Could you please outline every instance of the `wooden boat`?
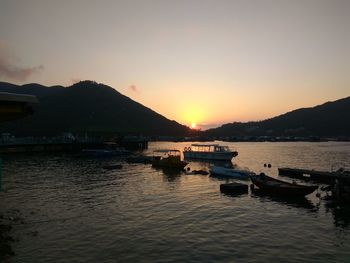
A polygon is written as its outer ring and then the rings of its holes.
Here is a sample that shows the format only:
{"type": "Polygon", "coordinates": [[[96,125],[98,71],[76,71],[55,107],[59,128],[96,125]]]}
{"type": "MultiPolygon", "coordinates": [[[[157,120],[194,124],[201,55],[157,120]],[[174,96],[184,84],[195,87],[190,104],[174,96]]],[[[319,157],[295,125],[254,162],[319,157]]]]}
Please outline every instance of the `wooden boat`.
{"type": "Polygon", "coordinates": [[[156,152],[165,154],[162,156],[155,156],[152,161],[152,166],[157,167],[163,168],[182,169],[189,163],[186,162],[181,160],[181,152],[178,150],[157,150],[159,151],[154,151],[156,152]]]}
{"type": "Polygon", "coordinates": [[[235,151],[231,151],[228,146],[221,146],[218,144],[192,144],[191,147],[185,147],[183,152],[185,160],[186,159],[195,159],[214,160],[218,160],[231,161],[232,158],[237,156],[239,152],[235,151]]]}
{"type": "Polygon", "coordinates": [[[240,179],[247,179],[252,175],[255,173],[245,170],[235,168],[231,168],[219,166],[211,166],[210,169],[210,173],[214,175],[229,177],[240,179]]]}
{"type": "Polygon", "coordinates": [[[301,185],[294,183],[290,183],[279,180],[268,176],[263,173],[261,173],[261,174],[253,176],[251,176],[251,179],[254,185],[255,185],[265,192],[271,194],[287,196],[297,196],[301,197],[310,194],[315,191],[318,187],[318,186],[313,185],[311,186],[301,185]]]}

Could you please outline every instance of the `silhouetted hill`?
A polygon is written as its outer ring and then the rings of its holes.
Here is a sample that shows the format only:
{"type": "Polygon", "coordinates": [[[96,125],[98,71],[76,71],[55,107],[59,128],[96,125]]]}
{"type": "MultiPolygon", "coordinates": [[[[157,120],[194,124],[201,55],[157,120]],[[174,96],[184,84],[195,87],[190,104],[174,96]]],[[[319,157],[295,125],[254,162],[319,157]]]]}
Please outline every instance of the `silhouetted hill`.
{"type": "Polygon", "coordinates": [[[211,136],[318,136],[322,137],[331,136],[350,136],[350,97],[349,97],[335,101],[324,103],[324,104],[310,108],[303,108],[295,110],[273,118],[258,122],[237,123],[226,124],[214,129],[207,130],[204,134],[211,136]]]}
{"type": "Polygon", "coordinates": [[[2,123],[0,127],[1,132],[9,132],[16,135],[36,135],[47,136],[58,135],[68,131],[75,133],[86,134],[113,134],[117,133],[128,134],[159,135],[186,136],[190,132],[189,128],[169,119],[119,93],[111,87],[91,81],[83,81],[66,88],[60,86],[48,87],[37,84],[29,84],[21,86],[0,82],[0,91],[7,92],[30,94],[38,96],[40,103],[34,106],[35,113],[31,116],[20,120],[8,123],[2,123]]]}
{"type": "Polygon", "coordinates": [[[37,96],[39,100],[44,97],[57,94],[64,91],[65,89],[64,87],[60,86],[46,87],[42,85],[34,83],[30,84],[27,84],[20,86],[13,84],[4,82],[0,82],[0,92],[7,92],[23,94],[28,94],[35,95],[37,96]]]}

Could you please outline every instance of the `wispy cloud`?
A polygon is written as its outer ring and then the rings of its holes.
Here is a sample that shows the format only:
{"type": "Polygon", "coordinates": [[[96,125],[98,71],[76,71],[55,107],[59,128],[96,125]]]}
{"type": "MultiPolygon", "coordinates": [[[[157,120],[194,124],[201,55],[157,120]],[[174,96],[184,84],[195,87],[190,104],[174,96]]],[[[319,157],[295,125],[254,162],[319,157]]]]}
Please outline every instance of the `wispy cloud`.
{"type": "Polygon", "coordinates": [[[131,85],[127,88],[130,90],[134,92],[138,92],[138,88],[134,85],[131,85]]]}
{"type": "Polygon", "coordinates": [[[6,78],[11,80],[20,81],[24,81],[34,74],[39,72],[43,70],[44,69],[43,65],[36,66],[32,67],[22,67],[15,65],[15,63],[12,55],[3,42],[0,42],[0,78],[6,78]]]}

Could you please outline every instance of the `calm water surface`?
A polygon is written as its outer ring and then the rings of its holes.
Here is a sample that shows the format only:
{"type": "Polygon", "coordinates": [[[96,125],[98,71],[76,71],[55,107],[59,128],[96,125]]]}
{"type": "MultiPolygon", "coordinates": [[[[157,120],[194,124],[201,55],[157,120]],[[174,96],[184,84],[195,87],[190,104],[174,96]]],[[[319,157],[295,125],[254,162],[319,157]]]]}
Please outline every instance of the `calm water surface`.
{"type": "MultiPolygon", "coordinates": [[[[0,212],[10,213],[18,209],[24,223],[15,224],[12,235],[20,241],[12,243],[16,254],[10,262],[350,262],[350,213],[348,209],[330,209],[312,193],[302,202],[291,202],[251,193],[234,197],[220,193],[219,185],[230,180],[201,175],[169,174],[148,165],[126,163],[119,159],[82,159],[67,155],[6,157],[3,161],[4,190],[1,194],[0,212]],[[103,171],[102,165],[123,163],[123,170],[103,171]]],[[[277,178],[277,167],[285,166],[328,170],[344,167],[350,168],[350,143],[337,142],[317,143],[246,143],[229,144],[240,152],[234,163],[242,167],[247,167],[256,172],[264,171],[277,178]],[[262,167],[264,163],[272,163],[272,169],[262,167]]],[[[163,143],[150,143],[148,153],[156,149],[189,147],[190,143],[163,143]]],[[[209,167],[207,163],[191,162],[190,167],[194,169],[209,167]]]]}

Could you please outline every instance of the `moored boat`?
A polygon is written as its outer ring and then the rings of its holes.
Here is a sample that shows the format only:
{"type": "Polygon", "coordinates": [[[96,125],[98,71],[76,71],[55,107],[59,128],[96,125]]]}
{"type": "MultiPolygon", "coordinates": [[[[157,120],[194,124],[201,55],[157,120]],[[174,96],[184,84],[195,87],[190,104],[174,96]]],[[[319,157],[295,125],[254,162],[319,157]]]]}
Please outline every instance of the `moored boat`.
{"type": "Polygon", "coordinates": [[[81,152],[81,156],[90,157],[105,157],[122,156],[130,154],[131,152],[122,147],[119,147],[118,144],[111,142],[107,142],[103,144],[101,148],[99,148],[83,149],[81,152]]]}
{"type": "Polygon", "coordinates": [[[214,175],[229,177],[240,179],[247,179],[252,175],[254,175],[254,173],[250,171],[246,170],[239,169],[235,168],[231,168],[218,166],[211,166],[210,169],[210,173],[214,175]]]}
{"type": "Polygon", "coordinates": [[[81,156],[92,157],[109,157],[126,155],[130,153],[130,152],[122,148],[118,149],[83,149],[81,153],[81,156]]]}
{"type": "Polygon", "coordinates": [[[191,147],[185,147],[183,152],[185,160],[186,159],[197,159],[212,160],[216,160],[231,161],[232,158],[238,155],[238,153],[239,152],[230,150],[228,146],[221,146],[218,144],[192,144],[191,147]]]}
{"type": "Polygon", "coordinates": [[[165,168],[182,169],[189,163],[186,162],[181,160],[181,152],[178,150],[159,150],[154,152],[165,154],[162,156],[155,156],[152,161],[152,166],[157,167],[165,168]]]}
{"type": "Polygon", "coordinates": [[[307,169],[289,168],[278,168],[279,174],[279,175],[284,176],[301,179],[307,181],[311,180],[326,183],[333,183],[337,179],[344,178],[348,178],[349,182],[350,180],[350,171],[345,170],[341,168],[335,171],[320,171],[307,169]]]}
{"type": "Polygon", "coordinates": [[[260,189],[266,193],[271,194],[285,196],[301,196],[299,197],[305,196],[312,193],[313,192],[319,187],[315,185],[308,186],[306,185],[301,185],[294,183],[290,183],[273,178],[268,176],[263,173],[262,173],[258,175],[251,176],[251,180],[255,186],[256,185],[260,189]]]}

